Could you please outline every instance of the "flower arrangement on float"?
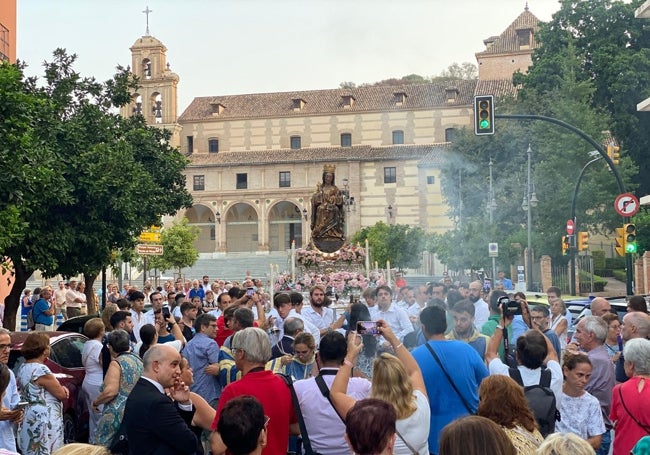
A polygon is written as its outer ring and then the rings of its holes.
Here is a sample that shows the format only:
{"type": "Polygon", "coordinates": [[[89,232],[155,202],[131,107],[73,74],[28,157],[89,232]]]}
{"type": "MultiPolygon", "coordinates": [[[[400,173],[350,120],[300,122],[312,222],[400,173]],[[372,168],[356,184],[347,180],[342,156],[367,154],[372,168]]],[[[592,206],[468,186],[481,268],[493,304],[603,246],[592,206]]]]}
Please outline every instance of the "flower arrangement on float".
{"type": "Polygon", "coordinates": [[[362,291],[368,287],[374,287],[386,284],[386,282],[382,274],[378,272],[371,272],[369,279],[361,273],[352,271],[334,271],[325,273],[307,272],[301,276],[297,276],[295,282],[291,281],[291,273],[282,273],[277,276],[274,285],[274,292],[291,291],[302,292],[307,291],[314,285],[321,285],[327,288],[331,288],[336,294],[343,295],[360,295],[362,291]]]}
{"type": "Polygon", "coordinates": [[[295,249],[296,262],[308,270],[313,268],[316,269],[323,267],[334,268],[344,268],[343,264],[359,266],[363,265],[366,257],[366,253],[365,249],[358,245],[351,245],[346,243],[337,251],[333,253],[324,253],[316,249],[301,248],[295,249]]]}

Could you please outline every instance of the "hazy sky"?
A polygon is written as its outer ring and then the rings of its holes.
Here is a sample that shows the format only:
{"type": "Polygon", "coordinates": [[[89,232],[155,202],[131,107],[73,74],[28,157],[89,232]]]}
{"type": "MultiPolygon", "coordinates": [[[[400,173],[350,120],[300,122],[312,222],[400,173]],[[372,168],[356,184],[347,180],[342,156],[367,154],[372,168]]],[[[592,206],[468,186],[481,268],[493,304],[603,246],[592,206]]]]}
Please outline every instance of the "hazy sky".
{"type": "MultiPolygon", "coordinates": [[[[30,64],[27,74],[42,74],[41,62],[51,59],[53,49],[60,47],[78,55],[76,70],[85,76],[93,76],[101,80],[110,78],[118,64],[125,66],[131,63],[130,47],[146,31],[145,6],[154,11],[149,15],[150,33],[167,46],[167,60],[179,77],[179,116],[194,97],[233,94],[336,88],[341,81],[368,82],[415,73],[425,76],[436,75],[453,63],[476,62],[474,54],[484,49],[483,40],[493,35],[499,35],[524,9],[526,0],[175,0],[110,0],[18,0],[18,58],[30,64]]],[[[529,0],[530,11],[542,20],[548,20],[559,7],[558,0],[529,0]]]]}

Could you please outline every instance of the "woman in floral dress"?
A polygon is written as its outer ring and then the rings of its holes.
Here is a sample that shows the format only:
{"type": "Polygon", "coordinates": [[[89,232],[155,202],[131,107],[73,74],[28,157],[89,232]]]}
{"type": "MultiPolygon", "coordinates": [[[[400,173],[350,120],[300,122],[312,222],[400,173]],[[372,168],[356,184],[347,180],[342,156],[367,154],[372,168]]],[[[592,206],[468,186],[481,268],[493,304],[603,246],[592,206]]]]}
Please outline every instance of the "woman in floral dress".
{"type": "Polygon", "coordinates": [[[44,363],[50,353],[49,336],[42,332],[32,332],[26,339],[21,349],[25,362],[18,371],[17,379],[23,400],[29,403],[25,410],[24,417],[19,429],[18,442],[23,455],[49,455],[60,447],[64,445],[63,420],[63,401],[68,399],[69,395],[68,389],[60,384],[50,370],[44,363]]]}
{"type": "Polygon", "coordinates": [[[107,341],[112,359],[99,395],[92,404],[97,411],[100,405],[104,405],[101,418],[98,424],[95,443],[106,447],[110,446],[113,439],[118,430],[123,417],[126,401],[130,392],[142,374],[143,364],[139,357],[130,352],[130,341],[128,333],[123,330],[114,330],[107,335],[107,341]]]}

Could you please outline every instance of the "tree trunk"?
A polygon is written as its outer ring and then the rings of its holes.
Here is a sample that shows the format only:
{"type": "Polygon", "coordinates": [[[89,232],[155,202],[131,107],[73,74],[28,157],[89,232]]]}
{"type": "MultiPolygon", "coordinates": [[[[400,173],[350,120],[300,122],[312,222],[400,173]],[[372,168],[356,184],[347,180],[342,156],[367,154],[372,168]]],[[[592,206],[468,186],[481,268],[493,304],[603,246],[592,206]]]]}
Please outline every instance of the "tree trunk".
{"type": "Polygon", "coordinates": [[[83,275],[85,284],[85,293],[87,301],[87,314],[91,315],[98,313],[97,305],[95,299],[95,295],[93,287],[94,283],[96,280],[96,274],[88,274],[84,273],[83,275]]]}
{"type": "Polygon", "coordinates": [[[28,278],[32,275],[33,270],[26,269],[22,263],[18,262],[13,262],[14,272],[14,283],[10,293],[5,300],[5,307],[3,321],[3,327],[12,331],[16,330],[16,317],[18,309],[20,305],[20,298],[24,289],[25,289],[28,278]]]}

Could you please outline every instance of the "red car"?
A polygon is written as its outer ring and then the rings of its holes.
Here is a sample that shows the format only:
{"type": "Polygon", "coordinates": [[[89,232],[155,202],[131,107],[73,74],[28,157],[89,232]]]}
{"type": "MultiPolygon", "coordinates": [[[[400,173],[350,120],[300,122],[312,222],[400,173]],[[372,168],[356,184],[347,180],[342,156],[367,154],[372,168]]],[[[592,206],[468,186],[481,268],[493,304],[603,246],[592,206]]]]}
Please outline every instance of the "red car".
{"type": "MultiPolygon", "coordinates": [[[[82,334],[66,332],[45,332],[50,338],[50,345],[51,349],[49,357],[45,363],[61,383],[70,390],[69,398],[63,403],[64,423],[64,433],[65,443],[87,441],[88,433],[88,410],[83,398],[82,385],[85,374],[85,370],[82,363],[82,353],[87,337],[82,334]]],[[[8,364],[16,375],[24,360],[20,351],[23,343],[30,332],[12,332],[11,337],[12,346],[8,364]]]]}

